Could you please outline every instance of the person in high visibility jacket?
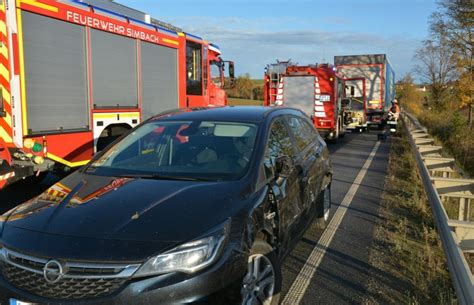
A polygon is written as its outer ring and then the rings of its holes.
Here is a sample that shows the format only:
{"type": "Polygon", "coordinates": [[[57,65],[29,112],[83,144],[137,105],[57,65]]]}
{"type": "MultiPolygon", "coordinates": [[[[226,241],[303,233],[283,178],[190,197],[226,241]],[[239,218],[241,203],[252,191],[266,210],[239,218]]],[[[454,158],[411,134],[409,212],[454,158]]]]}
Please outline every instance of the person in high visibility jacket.
{"type": "Polygon", "coordinates": [[[392,102],[392,107],[390,109],[389,114],[388,112],[389,119],[393,119],[398,120],[400,113],[400,108],[396,99],[395,98],[392,102]]]}

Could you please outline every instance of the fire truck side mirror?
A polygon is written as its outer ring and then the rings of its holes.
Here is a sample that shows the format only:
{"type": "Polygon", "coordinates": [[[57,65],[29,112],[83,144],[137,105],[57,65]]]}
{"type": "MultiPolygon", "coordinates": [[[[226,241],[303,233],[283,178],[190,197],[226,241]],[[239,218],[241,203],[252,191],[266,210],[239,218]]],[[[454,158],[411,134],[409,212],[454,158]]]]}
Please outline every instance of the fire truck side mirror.
{"type": "Polygon", "coordinates": [[[234,62],[229,62],[229,76],[231,79],[235,79],[235,77],[234,62]]]}
{"type": "MultiPolygon", "coordinates": [[[[233,88],[235,84],[235,71],[234,62],[232,61],[224,61],[224,65],[228,66],[227,72],[228,70],[228,76],[226,76],[225,87],[227,89],[233,88]]],[[[224,66],[224,70],[225,70],[225,66],[224,66]]]]}

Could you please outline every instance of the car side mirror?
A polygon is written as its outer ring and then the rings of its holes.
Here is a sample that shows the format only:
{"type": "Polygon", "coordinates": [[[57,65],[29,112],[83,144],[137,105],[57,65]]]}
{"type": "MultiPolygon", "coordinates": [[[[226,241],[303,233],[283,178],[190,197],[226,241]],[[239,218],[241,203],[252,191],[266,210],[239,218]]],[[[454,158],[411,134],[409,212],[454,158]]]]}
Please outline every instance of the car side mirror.
{"type": "Polygon", "coordinates": [[[275,161],[275,173],[280,177],[285,177],[283,178],[289,177],[294,167],[293,160],[288,156],[279,156],[275,161]]]}
{"type": "Polygon", "coordinates": [[[224,77],[225,81],[224,89],[233,89],[235,86],[235,69],[234,62],[232,61],[223,61],[224,69],[225,72],[227,66],[228,75],[224,77]]]}
{"type": "Polygon", "coordinates": [[[276,179],[275,183],[279,186],[283,186],[286,180],[290,175],[293,170],[294,166],[293,161],[290,157],[286,156],[279,156],[275,161],[275,175],[276,179]]]}

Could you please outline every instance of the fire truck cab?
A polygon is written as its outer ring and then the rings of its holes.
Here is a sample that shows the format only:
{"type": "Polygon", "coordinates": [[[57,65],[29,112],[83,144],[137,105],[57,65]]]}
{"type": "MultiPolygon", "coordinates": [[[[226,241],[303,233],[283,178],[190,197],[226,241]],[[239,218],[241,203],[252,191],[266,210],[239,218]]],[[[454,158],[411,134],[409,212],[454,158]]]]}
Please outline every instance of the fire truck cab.
{"type": "Polygon", "coordinates": [[[6,0],[0,2],[0,188],[19,179],[53,169],[67,170],[79,167],[87,163],[93,155],[124,133],[153,115],[166,110],[184,107],[220,106],[227,103],[224,87],[231,86],[233,78],[233,63],[221,60],[219,47],[173,26],[152,18],[147,14],[108,0],[6,0]]]}
{"type": "Polygon", "coordinates": [[[278,62],[267,66],[265,72],[265,88],[264,92],[265,96],[265,105],[274,106],[279,106],[283,105],[298,108],[311,117],[315,127],[324,138],[331,140],[337,140],[340,136],[344,136],[345,132],[344,108],[342,103],[345,94],[343,77],[337,71],[335,67],[329,64],[321,64],[302,66],[291,63],[291,61],[278,62]]]}

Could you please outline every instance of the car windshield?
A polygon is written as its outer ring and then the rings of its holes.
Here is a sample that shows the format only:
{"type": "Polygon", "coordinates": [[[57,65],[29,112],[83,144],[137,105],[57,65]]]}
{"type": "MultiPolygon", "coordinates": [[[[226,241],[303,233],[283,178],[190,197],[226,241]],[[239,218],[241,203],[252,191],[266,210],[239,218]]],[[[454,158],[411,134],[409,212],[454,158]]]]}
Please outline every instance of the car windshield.
{"type": "Polygon", "coordinates": [[[109,149],[86,169],[87,173],[91,173],[100,175],[141,177],[148,178],[180,180],[229,180],[238,179],[246,173],[253,154],[258,127],[254,124],[216,121],[163,121],[155,120],[147,123],[134,131],[109,149]]]}

